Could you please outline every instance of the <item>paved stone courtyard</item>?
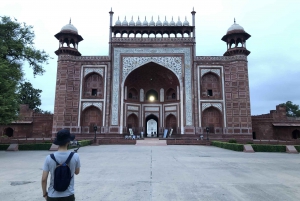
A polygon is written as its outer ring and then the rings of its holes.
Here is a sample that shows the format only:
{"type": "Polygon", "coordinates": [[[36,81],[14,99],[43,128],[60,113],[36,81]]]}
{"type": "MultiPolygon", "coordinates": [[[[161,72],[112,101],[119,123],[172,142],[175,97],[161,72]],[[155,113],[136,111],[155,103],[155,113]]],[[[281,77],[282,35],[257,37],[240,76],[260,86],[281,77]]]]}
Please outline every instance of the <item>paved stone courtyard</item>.
{"type": "MultiPolygon", "coordinates": [[[[82,165],[80,174],[75,177],[75,192],[76,200],[102,201],[109,200],[151,200],[155,201],[174,200],[251,200],[273,201],[278,200],[300,200],[300,155],[283,153],[250,153],[236,152],[209,146],[145,146],[123,145],[103,145],[101,146],[90,146],[80,148],[79,153],[82,165]]],[[[0,199],[4,201],[18,200],[31,201],[43,200],[40,184],[43,163],[46,155],[50,153],[49,151],[24,151],[12,152],[0,151],[0,199]]]]}

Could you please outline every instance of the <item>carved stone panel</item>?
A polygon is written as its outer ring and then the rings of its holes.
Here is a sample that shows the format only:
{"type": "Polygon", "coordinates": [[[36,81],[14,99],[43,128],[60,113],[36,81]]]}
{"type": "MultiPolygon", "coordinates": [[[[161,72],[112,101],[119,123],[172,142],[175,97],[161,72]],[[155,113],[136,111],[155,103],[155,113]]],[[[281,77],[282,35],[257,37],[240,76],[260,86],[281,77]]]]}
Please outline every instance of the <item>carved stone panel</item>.
{"type": "Polygon", "coordinates": [[[93,105],[94,106],[98,108],[102,111],[102,102],[82,102],[82,111],[86,108],[93,105]]]}
{"type": "Polygon", "coordinates": [[[185,81],[185,110],[186,118],[185,116],[186,125],[192,125],[192,94],[191,87],[192,89],[191,72],[191,48],[185,48],[181,47],[179,48],[114,48],[113,72],[113,83],[112,106],[112,125],[118,125],[119,113],[120,107],[119,102],[120,88],[120,84],[126,79],[126,76],[135,69],[145,64],[150,62],[154,62],[159,64],[169,69],[176,74],[181,83],[182,81],[182,72],[184,72],[185,81]],[[157,54],[161,54],[162,56],[158,57],[124,57],[121,60],[121,54],[157,54]],[[167,56],[163,57],[163,53],[167,55],[174,54],[184,54],[183,60],[181,57],[173,57],[167,56]],[[120,67],[122,61],[124,71],[122,73],[120,67]],[[121,83],[120,82],[120,74],[121,76],[121,83]],[[184,71],[183,71],[182,67],[184,67],[184,71]]]}

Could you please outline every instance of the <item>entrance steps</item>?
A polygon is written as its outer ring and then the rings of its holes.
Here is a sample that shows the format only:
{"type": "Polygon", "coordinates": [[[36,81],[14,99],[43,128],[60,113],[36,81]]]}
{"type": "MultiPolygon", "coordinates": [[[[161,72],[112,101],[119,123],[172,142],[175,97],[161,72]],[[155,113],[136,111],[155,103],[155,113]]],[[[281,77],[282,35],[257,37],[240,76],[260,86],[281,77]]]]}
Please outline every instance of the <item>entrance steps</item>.
{"type": "Polygon", "coordinates": [[[146,138],[143,140],[136,140],[136,145],[139,146],[167,146],[166,140],[160,140],[157,138],[146,138]]]}

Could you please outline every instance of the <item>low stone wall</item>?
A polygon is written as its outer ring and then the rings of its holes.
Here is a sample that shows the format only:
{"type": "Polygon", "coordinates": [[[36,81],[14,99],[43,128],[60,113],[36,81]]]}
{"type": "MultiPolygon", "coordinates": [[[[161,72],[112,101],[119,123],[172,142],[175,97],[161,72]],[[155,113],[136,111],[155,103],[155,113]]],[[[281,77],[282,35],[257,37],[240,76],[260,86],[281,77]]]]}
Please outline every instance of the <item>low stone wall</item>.
{"type": "Polygon", "coordinates": [[[127,140],[119,138],[105,138],[101,139],[97,139],[98,144],[101,145],[117,144],[134,145],[136,144],[136,140],[127,140]]]}
{"type": "Polygon", "coordinates": [[[167,143],[167,145],[210,145],[210,141],[195,139],[166,139],[167,143]]]}

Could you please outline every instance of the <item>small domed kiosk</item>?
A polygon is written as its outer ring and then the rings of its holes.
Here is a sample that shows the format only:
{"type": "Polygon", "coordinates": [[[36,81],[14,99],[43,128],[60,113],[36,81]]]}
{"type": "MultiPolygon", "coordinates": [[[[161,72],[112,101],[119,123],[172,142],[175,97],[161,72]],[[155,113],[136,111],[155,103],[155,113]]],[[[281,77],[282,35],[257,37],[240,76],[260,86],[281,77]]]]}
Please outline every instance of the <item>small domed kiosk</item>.
{"type": "Polygon", "coordinates": [[[250,38],[252,36],[246,32],[243,27],[236,23],[235,18],[234,20],[234,24],[228,28],[226,35],[225,34],[222,38],[223,41],[227,43],[227,50],[224,54],[223,56],[243,55],[244,55],[248,56],[250,53],[251,52],[246,49],[246,40],[250,38]]]}
{"type": "Polygon", "coordinates": [[[54,36],[59,40],[59,49],[55,51],[56,55],[65,54],[67,54],[77,56],[81,56],[81,54],[78,50],[78,43],[84,39],[78,33],[78,31],[76,27],[71,24],[71,19],[69,23],[69,24],[66,25],[62,27],[61,31],[54,36]]]}

